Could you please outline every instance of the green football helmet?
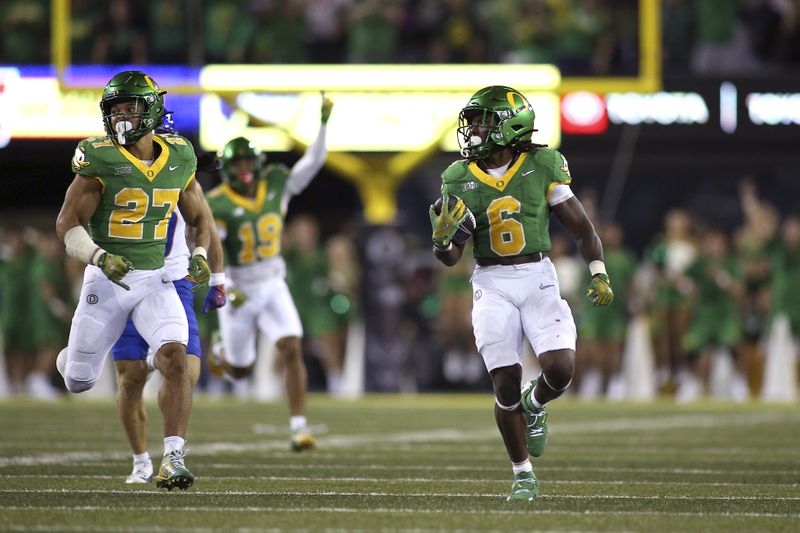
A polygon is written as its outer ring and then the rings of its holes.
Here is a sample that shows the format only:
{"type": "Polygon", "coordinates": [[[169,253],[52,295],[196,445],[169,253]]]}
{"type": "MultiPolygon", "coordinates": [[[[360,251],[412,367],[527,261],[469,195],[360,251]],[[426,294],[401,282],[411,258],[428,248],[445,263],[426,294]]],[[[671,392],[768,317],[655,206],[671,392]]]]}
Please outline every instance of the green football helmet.
{"type": "Polygon", "coordinates": [[[261,150],[253,143],[248,139],[244,137],[237,137],[225,144],[220,154],[221,164],[220,173],[222,180],[237,192],[241,194],[246,194],[256,180],[260,178],[263,167],[263,158],[261,150]],[[233,167],[234,163],[241,159],[252,159],[254,162],[254,172],[251,174],[237,175],[233,167]]]}
{"type": "Polygon", "coordinates": [[[532,107],[524,96],[513,88],[502,86],[488,86],[476,92],[459,114],[458,140],[462,155],[470,160],[487,158],[496,146],[513,148],[523,142],[530,142],[534,128],[535,114],[532,107]],[[480,125],[490,129],[485,141],[473,133],[473,121],[476,116],[481,116],[480,125]]]}
{"type": "Polygon", "coordinates": [[[104,125],[107,134],[116,142],[121,145],[130,145],[134,144],[145,135],[161,125],[166,114],[163,95],[167,92],[161,90],[154,80],[144,73],[139,71],[124,71],[114,76],[105,87],[100,102],[104,125]],[[136,102],[136,110],[132,115],[140,117],[139,128],[133,128],[131,121],[121,121],[116,124],[116,130],[112,123],[111,107],[115,104],[129,101],[136,102]]]}

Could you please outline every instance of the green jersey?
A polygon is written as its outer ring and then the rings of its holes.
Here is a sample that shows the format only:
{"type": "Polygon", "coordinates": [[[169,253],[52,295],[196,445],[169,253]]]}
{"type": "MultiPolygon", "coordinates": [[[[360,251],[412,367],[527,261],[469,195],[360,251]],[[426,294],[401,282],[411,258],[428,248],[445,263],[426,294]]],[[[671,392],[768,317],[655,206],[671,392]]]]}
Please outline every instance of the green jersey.
{"type": "Polygon", "coordinates": [[[288,168],[283,165],[270,165],[265,169],[264,176],[256,185],[255,197],[251,198],[241,195],[228,185],[224,183],[209,191],[207,198],[217,224],[223,235],[223,245],[227,266],[238,267],[279,256],[281,251],[281,238],[285,215],[284,194],[289,174],[288,168]]]}
{"type": "Polygon", "coordinates": [[[154,135],[154,142],[162,149],[150,167],[132,155],[123,147],[115,143],[108,137],[94,137],[80,141],[72,161],[72,169],[75,173],[98,180],[102,186],[102,195],[99,205],[89,221],[89,231],[95,243],[107,251],[128,258],[136,270],[153,270],[163,266],[168,231],[168,223],[181,193],[194,178],[197,162],[192,145],[184,137],[168,134],[154,135]]]}
{"type": "Polygon", "coordinates": [[[715,260],[708,257],[700,257],[686,270],[686,275],[695,282],[696,290],[696,302],[693,307],[694,314],[701,314],[706,312],[711,316],[727,313],[735,314],[737,307],[736,297],[730,290],[720,285],[719,277],[723,276],[733,282],[741,281],[741,274],[735,261],[731,258],[726,258],[715,260]]]}
{"type": "Polygon", "coordinates": [[[558,151],[546,147],[519,154],[502,176],[497,178],[482,170],[475,161],[459,160],[449,166],[442,175],[442,193],[461,197],[476,218],[476,226],[473,236],[473,253],[476,258],[494,258],[523,255],[550,251],[549,223],[550,207],[548,203],[550,193],[557,184],[570,184],[571,178],[566,160],[558,151]]]}

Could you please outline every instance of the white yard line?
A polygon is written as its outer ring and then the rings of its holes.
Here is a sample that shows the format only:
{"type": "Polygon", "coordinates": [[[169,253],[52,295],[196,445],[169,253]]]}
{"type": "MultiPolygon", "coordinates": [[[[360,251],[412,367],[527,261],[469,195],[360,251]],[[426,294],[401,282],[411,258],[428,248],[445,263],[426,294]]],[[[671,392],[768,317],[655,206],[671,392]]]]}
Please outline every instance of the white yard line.
{"type": "MultiPolygon", "coordinates": [[[[286,491],[278,490],[238,491],[234,490],[218,491],[207,491],[193,490],[186,495],[197,496],[301,496],[305,497],[322,496],[351,497],[380,497],[459,498],[498,498],[497,493],[478,493],[426,492],[414,493],[375,491],[286,491]]],[[[673,496],[651,495],[647,496],[598,494],[592,495],[550,495],[540,496],[540,500],[557,500],[561,499],[580,500],[640,500],[647,501],[660,500],[683,501],[717,501],[732,502],[755,501],[800,501],[800,497],[778,496],[673,496]]],[[[165,494],[161,492],[145,492],[132,490],[98,489],[0,489],[0,494],[104,494],[125,495],[137,498],[145,496],[160,498],[165,494]]],[[[0,510],[7,507],[0,505],[0,510]]],[[[307,478],[309,482],[314,478],[307,478]]]]}
{"type": "MultiPolygon", "coordinates": [[[[800,414],[788,413],[731,413],[709,415],[705,414],[675,415],[660,418],[646,417],[636,417],[588,422],[575,422],[551,425],[552,434],[586,434],[683,429],[722,427],[747,425],[752,426],[777,422],[791,423],[800,421],[800,414]]],[[[499,439],[496,427],[490,426],[484,429],[464,431],[450,428],[372,435],[346,435],[321,437],[318,444],[323,448],[345,448],[362,449],[369,446],[390,445],[395,446],[405,444],[429,442],[470,442],[499,439]]],[[[0,467],[20,465],[71,464],[78,461],[100,461],[129,458],[130,454],[126,451],[112,452],[82,452],[66,452],[0,457],[0,467]]],[[[260,440],[244,443],[222,442],[193,445],[189,444],[188,449],[195,455],[214,455],[252,451],[283,451],[287,448],[286,439],[260,440]]]]}
{"type": "MultiPolygon", "coordinates": [[[[593,480],[577,480],[547,479],[547,485],[581,485],[624,486],[634,485],[639,486],[674,486],[747,487],[778,488],[782,489],[793,488],[800,489],[800,484],[796,483],[725,482],[676,481],[593,480]]],[[[318,477],[288,476],[241,476],[216,475],[204,477],[204,481],[300,481],[327,482],[353,481],[372,482],[386,482],[386,477],[346,477],[334,476],[322,478],[318,477]]],[[[493,483],[508,483],[507,477],[495,479],[481,478],[455,478],[449,479],[425,477],[406,477],[404,478],[392,478],[392,482],[399,481],[417,483],[476,483],[480,484],[493,483]]],[[[37,474],[36,474],[0,474],[0,479],[122,479],[122,475],[37,474]]],[[[301,470],[317,470],[318,466],[310,465],[302,465],[301,470]]],[[[485,469],[497,473],[497,467],[485,469]]],[[[424,470],[432,470],[429,466],[424,470]]],[[[8,489],[9,493],[15,491],[8,489]]]]}
{"type": "MultiPolygon", "coordinates": [[[[512,515],[521,515],[530,516],[532,512],[538,514],[580,516],[596,515],[657,516],[710,517],[797,518],[795,513],[767,513],[722,511],[716,512],[704,510],[696,512],[682,511],[663,511],[587,510],[576,511],[534,508],[535,504],[530,504],[530,509],[499,509],[495,510],[487,509],[474,510],[468,509],[449,510],[441,509],[393,508],[371,508],[325,507],[293,509],[283,507],[265,506],[224,507],[214,506],[188,506],[182,505],[177,509],[172,506],[123,507],[93,506],[0,506],[0,509],[19,511],[97,511],[106,512],[110,510],[140,512],[144,510],[151,511],[209,512],[213,513],[228,512],[269,512],[300,513],[304,514],[319,513],[389,514],[430,514],[457,515],[474,514],[481,515],[494,514],[503,516],[512,515]]],[[[540,496],[541,500],[557,499],[557,497],[540,496]]],[[[491,494],[490,498],[502,500],[497,494],[491,494]]]]}

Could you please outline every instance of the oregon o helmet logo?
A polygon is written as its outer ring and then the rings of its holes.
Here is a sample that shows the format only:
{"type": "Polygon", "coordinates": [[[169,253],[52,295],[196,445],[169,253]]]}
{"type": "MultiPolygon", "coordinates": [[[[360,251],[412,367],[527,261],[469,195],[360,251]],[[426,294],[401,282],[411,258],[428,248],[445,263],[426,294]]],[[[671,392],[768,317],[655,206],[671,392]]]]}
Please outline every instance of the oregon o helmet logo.
{"type": "Polygon", "coordinates": [[[513,91],[509,91],[506,96],[509,103],[515,111],[520,108],[525,106],[524,99],[522,95],[518,93],[513,91]],[[521,100],[518,104],[517,97],[521,100]]]}
{"type": "Polygon", "coordinates": [[[98,303],[99,301],[99,297],[95,294],[88,294],[86,298],[87,303],[93,305],[98,303]]]}

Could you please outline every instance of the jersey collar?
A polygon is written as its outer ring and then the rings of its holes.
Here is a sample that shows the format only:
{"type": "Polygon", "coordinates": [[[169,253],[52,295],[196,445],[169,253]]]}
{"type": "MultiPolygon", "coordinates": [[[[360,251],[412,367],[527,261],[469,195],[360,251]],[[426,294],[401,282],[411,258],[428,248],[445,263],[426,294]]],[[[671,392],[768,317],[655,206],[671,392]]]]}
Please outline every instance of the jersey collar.
{"type": "Polygon", "coordinates": [[[157,136],[153,135],[153,139],[161,148],[161,152],[152,165],[149,167],[133,155],[126,149],[123,146],[115,145],[122,155],[132,163],[149,181],[153,181],[166,164],[169,157],[169,149],[166,143],[157,136]]]}
{"type": "Polygon", "coordinates": [[[238,193],[226,183],[221,184],[222,189],[228,197],[234,204],[254,213],[260,213],[266,199],[267,187],[266,180],[261,179],[258,183],[255,198],[249,198],[238,193]]]}
{"type": "Polygon", "coordinates": [[[468,164],[468,168],[477,179],[486,185],[502,192],[507,186],[515,175],[525,160],[527,153],[523,152],[519,156],[515,162],[506,170],[500,178],[496,178],[490,174],[481,169],[475,161],[468,164]]]}

